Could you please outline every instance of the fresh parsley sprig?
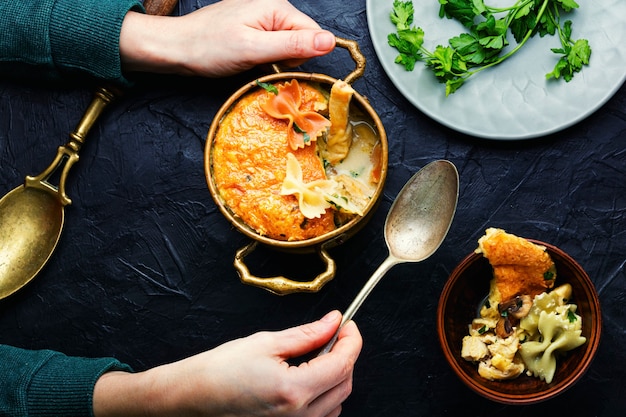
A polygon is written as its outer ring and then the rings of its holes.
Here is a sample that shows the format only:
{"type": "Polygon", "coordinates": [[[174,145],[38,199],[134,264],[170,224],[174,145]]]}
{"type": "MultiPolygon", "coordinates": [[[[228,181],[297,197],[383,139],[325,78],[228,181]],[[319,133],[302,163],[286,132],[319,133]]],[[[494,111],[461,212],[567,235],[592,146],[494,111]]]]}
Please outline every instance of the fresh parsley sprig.
{"type": "Polygon", "coordinates": [[[560,57],[552,72],[546,74],[546,78],[562,78],[567,82],[588,63],[592,51],[586,39],[572,40],[572,22],[568,19],[561,24],[561,15],[579,7],[575,0],[518,0],[509,7],[495,7],[485,4],[485,0],[438,0],[440,4],[439,18],[457,19],[468,31],[449,39],[447,46],[438,45],[431,51],[424,47],[424,30],[413,25],[414,9],[412,1],[394,0],[390,18],[397,31],[388,35],[388,43],[400,52],[394,61],[404,67],[408,71],[412,71],[417,61],[421,61],[432,70],[438,81],[446,85],[446,96],[452,94],[462,86],[469,77],[487,68],[497,65],[513,55],[532,37],[538,33],[540,37],[558,34],[562,48],[550,49],[560,57]],[[517,43],[509,52],[503,52],[509,44],[507,37],[510,32],[517,43]]]}

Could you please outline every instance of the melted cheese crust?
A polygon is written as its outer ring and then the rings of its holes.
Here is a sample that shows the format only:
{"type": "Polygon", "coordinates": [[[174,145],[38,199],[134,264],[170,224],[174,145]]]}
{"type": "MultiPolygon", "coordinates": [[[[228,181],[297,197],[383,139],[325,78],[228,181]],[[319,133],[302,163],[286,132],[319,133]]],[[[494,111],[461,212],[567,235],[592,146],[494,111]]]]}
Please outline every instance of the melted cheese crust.
{"type": "Polygon", "coordinates": [[[535,244],[523,238],[507,233],[503,229],[489,228],[484,236],[479,239],[479,246],[476,252],[481,253],[488,259],[493,269],[493,277],[490,300],[500,302],[505,302],[519,295],[528,295],[532,297],[545,291],[553,286],[556,278],[556,270],[553,262],[544,247],[535,244]],[[546,273],[551,273],[550,279],[546,279],[546,273]]]}
{"type": "MultiPolygon", "coordinates": [[[[268,93],[259,87],[240,99],[223,119],[214,139],[213,154],[213,176],[221,197],[227,206],[249,226],[260,234],[274,239],[292,241],[308,239],[324,234],[335,229],[333,210],[327,210],[319,218],[307,219],[299,209],[298,200],[294,195],[281,195],[281,187],[284,179],[288,153],[293,153],[301,167],[304,181],[308,182],[326,179],[323,165],[316,153],[316,147],[311,145],[293,151],[288,144],[288,120],[272,118],[261,107],[268,93]]],[[[327,107],[327,99],[323,93],[308,83],[301,82],[301,109],[313,111],[327,107]]]]}

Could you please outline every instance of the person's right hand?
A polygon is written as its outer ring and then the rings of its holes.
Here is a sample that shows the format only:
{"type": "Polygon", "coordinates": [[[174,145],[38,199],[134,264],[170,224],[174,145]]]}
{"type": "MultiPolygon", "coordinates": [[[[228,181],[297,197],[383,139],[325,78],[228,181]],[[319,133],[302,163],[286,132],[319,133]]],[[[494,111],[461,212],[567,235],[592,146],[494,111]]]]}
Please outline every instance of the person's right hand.
{"type": "Polygon", "coordinates": [[[362,346],[362,338],[354,322],[348,322],[341,330],[337,341],[330,352],[297,366],[291,366],[287,361],[317,350],[329,340],[339,326],[342,315],[334,310],[319,321],[276,332],[260,332],[248,337],[229,342],[211,350],[186,359],[137,374],[114,372],[103,375],[98,382],[94,398],[94,410],[97,417],[112,415],[132,416],[137,414],[160,416],[184,416],[247,417],[252,415],[262,417],[337,417],[340,413],[342,403],[351,392],[353,368],[362,346]]]}
{"type": "Polygon", "coordinates": [[[129,12],[124,20],[120,36],[120,52],[123,68],[127,71],[138,71],[214,77],[227,76],[247,70],[259,64],[280,63],[286,66],[296,66],[310,58],[326,54],[335,48],[335,38],[332,33],[321,29],[315,21],[297,9],[286,0],[223,0],[204,7],[184,16],[155,16],[129,12]]]}

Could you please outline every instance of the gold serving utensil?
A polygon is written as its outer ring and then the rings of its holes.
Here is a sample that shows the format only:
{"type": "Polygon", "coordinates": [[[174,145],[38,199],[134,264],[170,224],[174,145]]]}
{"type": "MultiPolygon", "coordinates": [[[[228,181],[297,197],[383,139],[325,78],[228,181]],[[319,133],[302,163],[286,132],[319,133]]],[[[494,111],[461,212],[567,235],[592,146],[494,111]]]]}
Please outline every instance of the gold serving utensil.
{"type": "MultiPolygon", "coordinates": [[[[72,202],[66,194],[65,183],[69,170],[79,158],[78,154],[91,128],[103,111],[114,99],[119,92],[114,87],[104,86],[96,89],[93,99],[76,128],[70,135],[70,139],[68,143],[58,148],[57,155],[50,165],[39,175],[26,177],[25,182],[8,193],[0,200],[0,300],[11,295],[32,280],[44,266],[56,248],[64,223],[64,207],[72,202]],[[53,185],[49,180],[55,172],[61,168],[58,186],[53,185]]],[[[149,14],[167,15],[171,13],[177,4],[177,0],[145,0],[144,6],[149,14]]]]}

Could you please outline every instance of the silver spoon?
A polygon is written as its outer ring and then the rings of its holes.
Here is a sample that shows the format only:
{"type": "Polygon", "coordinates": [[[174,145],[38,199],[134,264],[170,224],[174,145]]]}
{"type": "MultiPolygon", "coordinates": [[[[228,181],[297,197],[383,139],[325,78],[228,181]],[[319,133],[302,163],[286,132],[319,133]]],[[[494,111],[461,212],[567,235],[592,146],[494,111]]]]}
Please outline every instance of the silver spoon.
{"type": "Polygon", "coordinates": [[[454,216],[458,199],[459,181],[457,169],[450,161],[439,160],[427,164],[412,177],[401,190],[392,205],[386,219],[384,230],[385,241],[389,250],[389,255],[372,275],[343,315],[342,321],[336,333],[320,352],[319,355],[328,353],[334,344],[343,325],[351,319],[376,285],[390,268],[399,263],[423,261],[432,255],[439,247],[447,234],[454,216]]]}

